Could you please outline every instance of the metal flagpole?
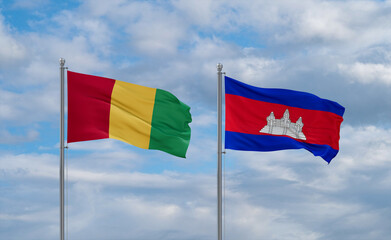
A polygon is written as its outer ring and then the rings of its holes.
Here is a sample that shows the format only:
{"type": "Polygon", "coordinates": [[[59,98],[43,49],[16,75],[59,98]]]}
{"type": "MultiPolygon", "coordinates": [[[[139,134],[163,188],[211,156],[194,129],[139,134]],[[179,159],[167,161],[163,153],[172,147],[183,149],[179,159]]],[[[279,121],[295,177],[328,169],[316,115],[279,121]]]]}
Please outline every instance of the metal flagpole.
{"type": "Polygon", "coordinates": [[[60,122],[60,169],[59,173],[60,177],[60,240],[64,240],[64,186],[64,94],[64,81],[65,59],[61,58],[60,59],[59,61],[60,65],[60,70],[61,94],[61,98],[60,103],[61,101],[60,122]]]}
{"type": "Polygon", "coordinates": [[[218,86],[218,102],[217,100],[218,110],[218,149],[217,154],[218,152],[217,163],[217,192],[218,200],[217,198],[218,204],[217,203],[218,209],[218,240],[222,240],[222,71],[223,65],[220,63],[217,64],[218,86]]]}

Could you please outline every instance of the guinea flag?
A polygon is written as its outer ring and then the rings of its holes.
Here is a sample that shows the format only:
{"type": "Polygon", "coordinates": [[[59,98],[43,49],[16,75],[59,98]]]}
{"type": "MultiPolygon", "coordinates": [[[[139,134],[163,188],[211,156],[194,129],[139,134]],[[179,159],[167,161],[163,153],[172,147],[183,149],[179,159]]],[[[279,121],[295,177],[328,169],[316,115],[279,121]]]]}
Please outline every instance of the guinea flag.
{"type": "Polygon", "coordinates": [[[320,156],[329,163],[337,154],[339,150],[340,126],[343,120],[343,116],[345,108],[333,101],[321,98],[309,93],[283,89],[268,89],[251,86],[228,77],[225,77],[225,95],[226,115],[225,148],[237,150],[258,151],[273,151],[287,149],[298,149],[303,148],[311,152],[316,156],[320,156]]]}
{"type": "Polygon", "coordinates": [[[179,157],[185,157],[190,140],[191,130],[188,124],[192,121],[190,111],[190,107],[180,101],[172,94],[164,90],[142,86],[130,83],[107,78],[89,75],[68,71],[68,126],[67,143],[108,138],[112,138],[120,140],[143,149],[157,149],[179,157]]]}

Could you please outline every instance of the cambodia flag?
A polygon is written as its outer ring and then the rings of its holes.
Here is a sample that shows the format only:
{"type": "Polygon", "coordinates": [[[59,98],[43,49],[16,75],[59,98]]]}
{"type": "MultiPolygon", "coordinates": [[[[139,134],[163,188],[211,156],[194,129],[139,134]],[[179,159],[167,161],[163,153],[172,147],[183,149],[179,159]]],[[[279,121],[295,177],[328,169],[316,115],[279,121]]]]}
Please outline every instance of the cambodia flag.
{"type": "Polygon", "coordinates": [[[248,85],[231,78],[225,76],[225,103],[226,107],[225,144],[225,148],[229,149],[251,151],[273,151],[287,149],[298,149],[303,148],[308,150],[316,156],[319,156],[329,163],[337,154],[339,150],[340,126],[343,120],[343,116],[345,108],[333,101],[321,98],[309,93],[283,89],[272,89],[260,88],[248,85]]]}

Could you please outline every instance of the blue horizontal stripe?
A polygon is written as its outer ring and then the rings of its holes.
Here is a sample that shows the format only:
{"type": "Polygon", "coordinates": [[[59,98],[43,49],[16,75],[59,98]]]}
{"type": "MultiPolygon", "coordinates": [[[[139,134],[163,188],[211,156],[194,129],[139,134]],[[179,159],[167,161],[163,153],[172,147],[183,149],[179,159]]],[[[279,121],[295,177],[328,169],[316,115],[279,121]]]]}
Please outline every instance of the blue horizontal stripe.
{"type": "Polygon", "coordinates": [[[255,87],[241,82],[231,78],[225,76],[225,93],[228,94],[236,95],[248,98],[255,100],[267,102],[305,109],[325,111],[334,113],[342,117],[344,113],[345,108],[336,102],[325,99],[320,98],[317,96],[309,93],[303,92],[284,89],[272,89],[255,87]]]}
{"type": "Polygon", "coordinates": [[[228,149],[250,151],[272,151],[288,149],[305,149],[311,152],[313,155],[322,157],[326,161],[329,163],[337,154],[338,150],[332,148],[328,145],[309,144],[297,141],[291,138],[282,136],[264,135],[257,135],[226,131],[225,134],[225,148],[228,149]]]}

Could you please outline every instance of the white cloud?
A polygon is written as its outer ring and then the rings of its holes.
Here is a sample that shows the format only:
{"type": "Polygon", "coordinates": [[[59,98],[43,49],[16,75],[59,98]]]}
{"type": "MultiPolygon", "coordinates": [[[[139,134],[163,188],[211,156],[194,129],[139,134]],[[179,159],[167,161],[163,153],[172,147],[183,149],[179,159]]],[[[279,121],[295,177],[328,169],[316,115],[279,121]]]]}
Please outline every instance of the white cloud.
{"type": "Polygon", "coordinates": [[[250,84],[256,85],[260,84],[264,86],[271,83],[276,81],[271,77],[276,75],[283,70],[283,69],[279,62],[274,60],[248,55],[243,55],[245,56],[234,59],[227,59],[224,63],[225,66],[230,72],[229,76],[238,78],[238,80],[243,81],[250,84]]]}
{"type": "Polygon", "coordinates": [[[4,122],[5,121],[14,124],[14,125],[30,123],[38,121],[48,121],[52,120],[53,115],[58,112],[59,105],[58,102],[58,96],[55,92],[44,89],[40,91],[35,90],[25,93],[14,93],[9,91],[5,91],[0,89],[0,121],[4,122]]]}
{"type": "Polygon", "coordinates": [[[181,27],[179,19],[171,17],[168,19],[160,19],[160,21],[158,17],[153,17],[154,14],[150,16],[145,16],[138,22],[129,26],[128,31],[131,37],[131,45],[133,45],[134,50],[141,53],[145,53],[149,55],[157,56],[162,55],[173,54],[176,52],[181,40],[185,37],[185,29],[181,27]]]}
{"type": "Polygon", "coordinates": [[[282,210],[265,208],[261,206],[249,203],[244,199],[237,199],[239,202],[230,202],[226,209],[228,213],[226,218],[227,233],[227,237],[238,239],[245,237],[247,239],[279,239],[283,240],[294,239],[301,239],[312,240],[319,239],[323,234],[318,232],[312,231],[304,226],[299,222],[296,222],[291,218],[282,210]]]}
{"type": "Polygon", "coordinates": [[[296,30],[298,35],[305,39],[311,40],[317,38],[326,40],[347,40],[352,38],[353,32],[346,24],[345,20],[346,16],[343,10],[329,3],[325,2],[320,2],[319,5],[315,4],[305,10],[302,16],[301,15],[298,23],[292,23],[297,26],[296,30]]]}
{"type": "Polygon", "coordinates": [[[151,198],[141,195],[137,196],[130,193],[125,193],[117,197],[109,197],[106,195],[102,195],[102,191],[93,190],[88,186],[83,187],[79,186],[79,190],[74,193],[79,196],[78,203],[75,201],[70,212],[71,222],[70,229],[72,229],[71,235],[75,235],[82,238],[94,236],[98,238],[113,238],[117,239],[128,238],[130,232],[133,237],[139,239],[151,238],[176,239],[182,239],[185,234],[187,239],[198,239],[213,236],[213,223],[215,219],[213,215],[213,209],[195,201],[198,197],[191,199],[187,196],[181,196],[173,192],[170,193],[164,192],[151,198]],[[101,231],[92,231],[96,225],[101,225],[101,231]],[[117,220],[110,222],[106,221],[108,217],[113,217],[117,220]],[[192,202],[191,203],[183,201],[186,199],[192,202]],[[115,231],[110,230],[115,226],[115,231]],[[111,204],[105,204],[108,200],[111,204]]]}
{"type": "Polygon", "coordinates": [[[149,6],[141,9],[139,19],[133,22],[130,22],[127,27],[127,31],[131,38],[130,44],[134,50],[141,53],[158,57],[161,56],[170,55],[176,53],[182,40],[186,39],[186,28],[181,20],[177,17],[175,13],[170,12],[154,7],[149,6]]]}
{"type": "MultiPolygon", "coordinates": [[[[164,4],[159,5],[148,2],[104,1],[85,1],[77,14],[69,13],[67,14],[72,15],[72,19],[77,18],[73,25],[77,28],[87,32],[86,37],[93,30],[94,37],[102,38],[108,35],[112,37],[117,37],[110,34],[114,29],[119,29],[123,33],[127,33],[127,37],[122,36],[120,42],[128,41],[125,47],[131,46],[133,52],[143,55],[156,57],[175,54],[179,45],[187,38],[187,31],[186,26],[177,15],[177,11],[170,11],[164,4]],[[101,21],[104,19],[110,21],[101,21]]],[[[90,42],[94,42],[93,37],[90,42]]],[[[100,46],[105,47],[102,43],[100,46]]],[[[107,38],[106,42],[110,41],[107,38]]]]}
{"type": "Polygon", "coordinates": [[[345,47],[359,49],[364,45],[369,46],[384,42],[389,42],[390,34],[388,30],[387,19],[387,2],[379,1],[328,1],[304,0],[299,2],[285,1],[244,1],[232,0],[228,1],[203,1],[196,4],[191,1],[174,1],[174,6],[187,17],[189,22],[205,29],[240,34],[241,29],[254,29],[259,35],[259,40],[265,37],[270,46],[306,44],[305,48],[310,48],[315,45],[314,51],[322,50],[326,47],[340,44],[345,47]]]}
{"type": "MultiPolygon", "coordinates": [[[[70,183],[76,183],[80,182],[88,184],[97,184],[100,186],[122,186],[142,188],[173,188],[184,187],[185,181],[176,179],[177,175],[175,173],[167,172],[160,174],[152,174],[137,172],[127,172],[134,168],[134,162],[137,155],[130,153],[116,152],[112,152],[95,154],[69,159],[68,175],[70,183]],[[123,169],[125,171],[119,171],[116,167],[123,169]]],[[[3,174],[9,178],[56,179],[58,178],[58,168],[59,156],[48,154],[24,154],[16,155],[8,154],[0,156],[1,169],[3,174]]]]}
{"type": "MultiPolygon", "coordinates": [[[[391,160],[388,156],[391,154],[391,149],[388,147],[391,143],[391,130],[379,127],[372,126],[362,127],[353,127],[348,125],[344,125],[341,130],[340,151],[328,166],[320,157],[315,157],[306,150],[287,150],[283,151],[262,153],[252,152],[228,151],[227,159],[236,158],[245,159],[240,163],[251,169],[259,172],[261,177],[268,179],[270,178],[282,180],[327,192],[337,192],[350,187],[353,182],[359,181],[368,184],[375,184],[370,176],[378,171],[385,172],[389,171],[388,166],[391,160]],[[306,166],[306,169],[311,168],[310,175],[304,175],[301,166],[306,166]],[[365,175],[361,173],[368,171],[365,175]]],[[[378,176],[380,181],[386,182],[386,173],[378,176]]]]}
{"type": "Polygon", "coordinates": [[[0,144],[11,144],[27,142],[35,141],[38,138],[39,134],[40,133],[35,130],[28,130],[25,135],[15,135],[6,130],[0,130],[0,144]]]}
{"type": "MultiPolygon", "coordinates": [[[[56,23],[57,25],[55,29],[52,29],[52,31],[58,31],[59,26],[61,29],[61,33],[55,35],[61,36],[68,41],[71,39],[74,41],[77,40],[83,40],[89,43],[86,45],[83,43],[82,47],[86,50],[90,52],[99,56],[107,56],[111,54],[114,48],[113,41],[115,36],[114,32],[115,28],[113,28],[109,22],[102,18],[96,17],[92,17],[88,11],[78,10],[80,11],[71,11],[65,10],[60,14],[53,17],[52,22],[56,23]]],[[[78,50],[80,50],[78,44],[74,44],[73,48],[78,47],[78,50]]],[[[62,42],[65,40],[59,39],[56,41],[62,42]]],[[[99,4],[95,4],[98,6],[99,4]]]]}
{"type": "Polygon", "coordinates": [[[388,156],[391,154],[391,149],[388,147],[391,143],[391,129],[373,126],[359,127],[346,126],[342,128],[341,137],[341,153],[347,152],[346,153],[351,159],[343,160],[338,168],[355,168],[361,170],[371,168],[382,168],[388,166],[391,160],[388,156]]]}
{"type": "Polygon", "coordinates": [[[239,15],[242,9],[243,10],[242,6],[246,4],[245,2],[228,1],[214,0],[204,0],[200,1],[194,0],[173,0],[172,3],[176,10],[183,20],[187,22],[191,26],[195,26],[204,30],[213,32],[218,31],[228,32],[233,30],[237,30],[238,20],[240,23],[239,15]]]}
{"type": "Polygon", "coordinates": [[[179,12],[182,12],[185,18],[189,18],[189,22],[190,21],[199,25],[203,26],[210,25],[214,22],[215,18],[218,13],[217,11],[220,5],[219,1],[207,0],[200,1],[194,0],[173,0],[173,4],[179,12]]]}
{"type": "MultiPolygon", "coordinates": [[[[343,126],[341,137],[341,153],[329,164],[305,151],[282,151],[271,153],[228,151],[226,158],[227,163],[226,196],[226,235],[234,238],[259,239],[326,239],[341,236],[340,231],[344,232],[343,239],[353,239],[357,230],[357,222],[366,221],[367,223],[360,233],[363,239],[374,236],[380,239],[388,233],[389,213],[382,210],[389,203],[383,198],[390,187],[389,166],[390,149],[386,147],[391,143],[390,130],[372,126],[364,127],[343,126]],[[368,193],[376,198],[375,202],[366,200],[368,193]],[[322,227],[331,223],[339,223],[327,229],[322,227]]],[[[215,173],[205,174],[189,174],[177,172],[145,173],[134,171],[134,165],[122,165],[119,171],[115,162],[132,161],[139,156],[122,152],[113,152],[103,149],[94,154],[79,157],[70,155],[69,182],[69,196],[70,236],[84,238],[92,232],[102,238],[115,224],[117,231],[109,233],[120,239],[130,231],[136,236],[142,238],[179,239],[184,236],[190,239],[214,238],[216,215],[215,216],[216,178],[215,173]],[[109,153],[114,159],[106,165],[101,162],[110,159],[109,153]],[[195,227],[201,231],[194,232],[195,227]]],[[[4,154],[0,156],[0,162],[2,178],[11,179],[14,186],[14,194],[23,190],[18,187],[28,179],[33,183],[40,182],[41,188],[58,178],[58,156],[46,154],[22,154],[18,155],[4,154]]],[[[26,214],[15,210],[2,213],[0,218],[5,221],[19,221],[28,225],[31,220],[31,216],[39,214],[39,210],[26,214]]],[[[51,190],[53,198],[57,198],[57,191],[51,190]]],[[[24,192],[27,200],[31,192],[24,192]]],[[[35,194],[42,190],[34,189],[35,194]]]]}
{"type": "Polygon", "coordinates": [[[80,182],[97,184],[104,185],[123,186],[137,188],[157,188],[161,189],[170,188],[176,188],[179,186],[183,186],[184,182],[179,180],[175,179],[175,176],[156,174],[148,174],[136,172],[132,173],[121,173],[115,172],[111,173],[107,172],[93,172],[84,170],[70,169],[69,172],[69,180],[73,182],[80,182]]]}
{"type": "MultiPolygon", "coordinates": [[[[8,142],[18,143],[49,134],[47,129],[37,132],[33,123],[54,119],[58,112],[58,57],[65,57],[70,70],[106,76],[169,90],[193,108],[192,138],[187,159],[176,159],[152,151],[140,150],[112,140],[69,144],[70,238],[122,239],[130,237],[168,239],[213,239],[216,234],[215,116],[216,88],[216,63],[222,62],[227,75],[257,86],[278,86],[282,83],[291,86],[330,93],[345,102],[353,102],[346,111],[347,119],[358,116],[358,122],[370,119],[370,126],[347,125],[342,128],[340,153],[330,164],[304,150],[259,153],[226,151],[227,171],[227,238],[256,239],[381,239],[389,235],[390,215],[388,200],[391,183],[389,163],[391,136],[387,118],[375,123],[379,114],[387,115],[389,111],[379,101],[388,97],[390,58],[388,52],[390,39],[388,8],[391,2],[359,1],[324,1],[306,0],[298,2],[286,1],[196,1],[148,2],[117,0],[109,1],[89,0],[73,9],[62,11],[31,25],[32,32],[20,32],[0,21],[0,63],[7,63],[0,67],[0,120],[3,125],[0,134],[8,142]],[[17,124],[28,125],[24,134],[18,135],[8,127],[17,124]],[[347,89],[349,80],[362,83],[347,89]],[[365,226],[358,228],[357,222],[366,222],[365,226]],[[371,95],[369,90],[382,96],[371,95]]],[[[22,239],[28,236],[52,239],[58,235],[58,154],[38,154],[28,150],[15,152],[4,147],[0,152],[1,206],[6,206],[0,216],[0,238],[22,239]]],[[[36,145],[54,145],[40,142],[36,145]]]]}
{"type": "Polygon", "coordinates": [[[357,82],[365,84],[378,83],[386,84],[387,85],[391,85],[391,64],[369,63],[365,63],[358,62],[349,65],[345,64],[339,64],[339,68],[342,73],[347,75],[352,82],[357,82]]]}
{"type": "Polygon", "coordinates": [[[14,8],[31,9],[35,9],[35,8],[44,6],[48,4],[49,2],[49,0],[37,0],[33,1],[25,0],[16,0],[12,1],[14,2],[12,6],[14,8]]]}
{"type": "Polygon", "coordinates": [[[44,211],[27,213],[19,214],[0,214],[0,220],[9,221],[17,221],[34,222],[32,223],[38,222],[51,223],[50,219],[54,218],[58,212],[53,210],[44,211]]]}
{"type": "Polygon", "coordinates": [[[47,81],[53,81],[52,78],[59,79],[59,71],[58,69],[59,65],[58,60],[61,56],[66,59],[66,66],[68,66],[70,70],[91,73],[91,72],[104,71],[110,64],[106,61],[101,59],[90,47],[88,39],[82,36],[75,36],[69,39],[61,40],[63,39],[51,36],[40,35],[31,35],[30,40],[34,46],[33,51],[38,59],[38,63],[31,62],[32,64],[36,64],[40,66],[38,67],[29,66],[30,71],[38,74],[32,74],[37,83],[39,80],[38,72],[45,72],[45,70],[50,73],[52,77],[45,79],[47,81]],[[48,66],[52,66],[51,70],[46,70],[48,66]]]}
{"type": "Polygon", "coordinates": [[[12,34],[9,28],[5,25],[3,16],[0,15],[0,63],[3,65],[7,65],[13,62],[23,60],[26,56],[26,51],[24,47],[12,34]]]}
{"type": "Polygon", "coordinates": [[[103,140],[91,141],[85,141],[73,143],[69,143],[69,147],[70,151],[74,150],[79,151],[79,150],[90,151],[97,151],[101,153],[103,151],[113,151],[119,150],[121,149],[119,145],[117,144],[118,142],[114,140],[102,139],[103,140]]]}
{"type": "Polygon", "coordinates": [[[215,112],[209,111],[205,111],[200,115],[194,116],[193,114],[192,118],[192,122],[190,125],[190,127],[206,127],[217,124],[217,113],[215,112]]]}
{"type": "Polygon", "coordinates": [[[0,157],[1,168],[3,175],[12,178],[20,178],[43,179],[58,179],[58,167],[59,157],[55,155],[47,154],[22,154],[16,155],[8,154],[4,155],[3,153],[0,157]]]}

